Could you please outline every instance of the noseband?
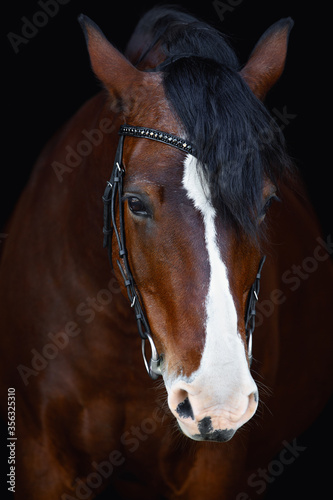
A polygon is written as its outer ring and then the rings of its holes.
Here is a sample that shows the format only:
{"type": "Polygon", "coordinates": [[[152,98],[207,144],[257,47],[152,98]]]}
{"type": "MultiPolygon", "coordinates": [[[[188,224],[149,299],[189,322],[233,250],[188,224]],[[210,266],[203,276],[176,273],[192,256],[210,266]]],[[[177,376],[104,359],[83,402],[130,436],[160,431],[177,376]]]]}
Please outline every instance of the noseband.
{"type": "MultiPolygon", "coordinates": [[[[162,355],[159,355],[154,343],[149,326],[135,282],[129,264],[125,238],[123,195],[123,178],[125,171],[122,162],[124,137],[128,136],[149,139],[163,143],[195,156],[195,148],[188,141],[171,134],[150,128],[121,125],[119,132],[120,137],[117,148],[113,168],[110,179],[107,183],[103,197],[104,209],[104,223],[103,228],[104,238],[103,247],[108,249],[109,260],[112,268],[112,236],[114,231],[119,250],[119,258],[117,264],[122,275],[130,303],[134,311],[140,336],[142,340],[142,353],[145,366],[148,373],[153,380],[157,379],[161,374],[162,355]],[[144,347],[147,339],[151,349],[151,359],[148,364],[144,347]],[[116,221],[116,202],[118,198],[119,212],[119,230],[116,221]]],[[[252,361],[252,336],[255,326],[255,306],[258,299],[261,271],[265,258],[264,256],[260,262],[258,273],[249,293],[245,318],[246,334],[249,361],[250,365],[252,361]]]]}

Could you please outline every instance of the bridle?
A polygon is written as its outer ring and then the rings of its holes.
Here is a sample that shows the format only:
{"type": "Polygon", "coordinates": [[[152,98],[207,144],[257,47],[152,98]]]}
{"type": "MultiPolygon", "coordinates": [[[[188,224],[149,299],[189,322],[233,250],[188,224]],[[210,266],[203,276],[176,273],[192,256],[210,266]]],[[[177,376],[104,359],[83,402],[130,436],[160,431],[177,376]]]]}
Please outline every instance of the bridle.
{"type": "MultiPolygon", "coordinates": [[[[142,342],[142,353],[145,366],[148,373],[153,380],[157,379],[161,374],[162,355],[158,354],[141,301],[139,292],[129,265],[125,236],[123,194],[123,179],[125,171],[122,161],[124,138],[126,136],[149,139],[163,143],[195,156],[195,148],[188,141],[169,133],[145,127],[122,125],[119,131],[120,136],[110,179],[107,183],[102,199],[104,204],[104,221],[103,230],[104,236],[103,247],[108,249],[109,260],[112,268],[112,235],[115,234],[119,250],[119,258],[117,264],[121,273],[131,306],[135,314],[138,329],[142,342]],[[151,359],[148,364],[145,351],[146,340],[148,340],[151,348],[151,359]],[[117,199],[119,211],[119,230],[116,221],[116,203],[117,199]]],[[[265,257],[261,259],[256,278],[249,292],[245,318],[246,334],[249,363],[252,363],[252,336],[255,326],[255,306],[258,299],[261,272],[265,257]]]]}

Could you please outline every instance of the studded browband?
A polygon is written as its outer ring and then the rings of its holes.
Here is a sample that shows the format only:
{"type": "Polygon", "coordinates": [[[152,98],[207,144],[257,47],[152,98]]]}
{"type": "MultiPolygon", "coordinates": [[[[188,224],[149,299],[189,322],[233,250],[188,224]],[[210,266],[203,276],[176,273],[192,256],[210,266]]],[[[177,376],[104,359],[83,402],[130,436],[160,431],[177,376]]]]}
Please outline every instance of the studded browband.
{"type": "Polygon", "coordinates": [[[119,131],[119,135],[125,135],[140,138],[145,138],[160,142],[175,147],[180,150],[191,154],[195,156],[196,152],[192,144],[185,140],[179,137],[172,134],[149,128],[143,127],[135,126],[122,125],[119,131]]]}

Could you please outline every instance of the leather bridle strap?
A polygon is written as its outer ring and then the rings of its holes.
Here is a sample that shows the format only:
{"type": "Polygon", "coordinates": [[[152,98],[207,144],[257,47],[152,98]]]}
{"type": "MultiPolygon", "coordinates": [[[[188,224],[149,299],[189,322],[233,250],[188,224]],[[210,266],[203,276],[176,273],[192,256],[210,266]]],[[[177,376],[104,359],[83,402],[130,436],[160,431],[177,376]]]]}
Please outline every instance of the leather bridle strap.
{"type": "Polygon", "coordinates": [[[128,256],[126,248],[123,206],[122,196],[123,190],[123,181],[124,169],[117,161],[116,168],[117,172],[114,178],[114,188],[112,193],[111,212],[112,223],[117,241],[119,250],[119,257],[122,261],[122,264],[117,258],[117,264],[122,275],[130,303],[134,311],[140,336],[143,340],[147,339],[150,332],[149,326],[143,311],[139,297],[135,287],[134,280],[128,261],[128,256]],[[119,231],[118,231],[116,219],[116,197],[118,191],[119,219],[119,231]]]}
{"type": "Polygon", "coordinates": [[[150,334],[148,323],[143,313],[139,298],[134,283],[134,279],[129,265],[125,239],[125,232],[122,193],[123,193],[123,178],[125,171],[122,163],[122,159],[124,136],[120,136],[114,164],[110,179],[107,183],[103,198],[104,206],[104,225],[103,229],[104,237],[104,247],[108,248],[110,262],[112,267],[112,233],[114,232],[117,242],[119,250],[119,257],[123,264],[117,258],[117,264],[122,275],[127,292],[131,305],[135,312],[139,333],[142,339],[147,339],[147,334],[150,334]],[[116,218],[116,203],[117,199],[119,208],[119,230],[118,230],[116,218]]]}
{"type": "Polygon", "coordinates": [[[252,363],[252,335],[255,328],[256,304],[258,300],[259,296],[260,286],[261,273],[266,257],[264,255],[260,261],[259,266],[255,280],[250,289],[248,296],[247,306],[245,318],[245,324],[246,336],[248,352],[248,356],[250,367],[252,363]]]}
{"type": "Polygon", "coordinates": [[[113,269],[112,258],[112,235],[114,231],[117,242],[119,251],[119,259],[117,259],[117,264],[121,273],[131,306],[135,314],[138,329],[142,342],[142,352],[146,370],[152,379],[157,379],[161,372],[160,366],[161,358],[158,353],[152,338],[149,326],[138,294],[130,267],[126,248],[124,218],[124,210],[122,197],[123,193],[123,178],[125,171],[122,162],[124,134],[121,134],[119,141],[113,167],[110,179],[107,183],[103,197],[104,209],[104,224],[103,228],[104,238],[103,246],[107,248],[111,266],[113,269]],[[150,343],[152,354],[150,362],[147,361],[145,351],[145,342],[147,339],[150,343]],[[119,230],[116,219],[116,203],[118,199],[119,217],[119,230]]]}
{"type": "Polygon", "coordinates": [[[113,226],[111,223],[111,209],[112,195],[114,191],[113,187],[115,183],[114,179],[117,174],[117,164],[120,165],[122,164],[123,147],[124,138],[122,135],[119,140],[116,152],[113,168],[111,174],[110,180],[108,181],[102,198],[104,205],[103,232],[104,236],[103,243],[103,247],[108,249],[109,258],[112,269],[113,268],[112,261],[112,240],[113,226]]]}

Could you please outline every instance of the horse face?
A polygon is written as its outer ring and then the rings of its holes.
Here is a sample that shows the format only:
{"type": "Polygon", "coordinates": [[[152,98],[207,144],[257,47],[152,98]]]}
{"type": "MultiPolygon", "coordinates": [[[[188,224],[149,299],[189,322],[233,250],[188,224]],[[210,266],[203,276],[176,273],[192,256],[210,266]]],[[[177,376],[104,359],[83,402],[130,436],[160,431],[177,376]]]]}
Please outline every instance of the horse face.
{"type": "MultiPolygon", "coordinates": [[[[162,373],[168,396],[168,403],[183,432],[194,440],[226,441],[254,414],[258,403],[258,391],[250,373],[246,350],[244,316],[248,291],[255,278],[260,258],[255,245],[225,225],[216,208],[195,158],[165,145],[142,139],[127,138],[124,152],[125,180],[123,198],[125,205],[125,230],[129,261],[158,350],[163,354],[162,373]]],[[[164,95],[160,75],[138,71],[107,41],[99,29],[92,21],[82,18],[92,65],[95,73],[108,90],[112,110],[130,124],[158,129],[184,137],[184,131],[164,95]]],[[[240,74],[259,99],[263,99],[282,72],[285,61],[290,22],[284,19],[266,31],[240,74]]],[[[273,187],[267,182],[263,192],[263,203],[271,194],[273,187]]]]}
{"type": "Polygon", "coordinates": [[[147,314],[152,334],[159,352],[163,354],[162,373],[168,396],[169,407],[183,432],[192,439],[223,441],[230,439],[238,428],[253,416],[258,405],[258,391],[249,370],[246,350],[244,317],[248,291],[255,277],[260,258],[254,246],[236,237],[231,228],[226,228],[211,201],[208,188],[204,183],[196,159],[164,145],[145,140],[126,138],[127,144],[123,162],[126,170],[124,188],[126,237],[131,268],[147,314]]]}

